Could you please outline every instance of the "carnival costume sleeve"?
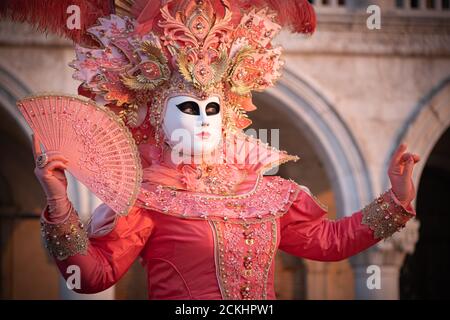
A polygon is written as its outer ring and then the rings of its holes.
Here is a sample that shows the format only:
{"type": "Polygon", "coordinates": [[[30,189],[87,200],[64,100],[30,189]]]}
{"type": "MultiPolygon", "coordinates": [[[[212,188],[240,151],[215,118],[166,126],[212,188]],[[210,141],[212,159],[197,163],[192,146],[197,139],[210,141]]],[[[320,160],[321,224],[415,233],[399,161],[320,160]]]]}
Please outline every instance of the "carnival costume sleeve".
{"type": "Polygon", "coordinates": [[[297,197],[286,214],[280,220],[281,237],[279,249],[299,257],[321,261],[339,261],[354,255],[375,244],[382,239],[389,237],[398,230],[402,228],[409,219],[415,216],[415,209],[410,205],[406,208],[402,207],[391,190],[384,193],[363,209],[337,221],[327,219],[327,210],[312,194],[306,187],[299,186],[300,190],[297,197]]]}
{"type": "Polygon", "coordinates": [[[94,212],[91,220],[86,226],[82,224],[75,209],[70,203],[69,210],[64,219],[55,223],[49,216],[48,207],[44,210],[41,221],[44,241],[51,255],[55,257],[56,263],[63,277],[68,278],[72,273],[67,273],[67,268],[73,264],[81,269],[80,288],[74,290],[80,293],[94,293],[102,291],[115,284],[126,272],[139,255],[151,234],[153,229],[153,224],[150,216],[146,214],[146,210],[136,207],[132,207],[126,216],[119,216],[103,203],[94,212]]]}

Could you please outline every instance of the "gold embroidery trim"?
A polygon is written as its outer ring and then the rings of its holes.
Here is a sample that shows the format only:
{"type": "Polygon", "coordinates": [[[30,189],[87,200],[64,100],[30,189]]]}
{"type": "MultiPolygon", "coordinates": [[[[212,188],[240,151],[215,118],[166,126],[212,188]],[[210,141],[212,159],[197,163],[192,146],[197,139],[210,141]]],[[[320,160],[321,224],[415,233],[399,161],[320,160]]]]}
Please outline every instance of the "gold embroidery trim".
{"type": "Polygon", "coordinates": [[[414,215],[405,210],[402,206],[398,205],[394,200],[389,189],[362,210],[363,214],[362,224],[367,225],[370,229],[374,231],[374,236],[376,239],[383,238],[387,238],[391,236],[396,232],[403,228],[408,220],[414,215]]]}
{"type": "MultiPolygon", "coordinates": [[[[244,232],[251,227],[260,228],[262,224],[266,224],[270,231],[270,239],[266,239],[269,247],[268,258],[264,265],[259,266],[262,270],[261,278],[251,278],[254,269],[250,266],[245,266],[247,254],[243,254],[240,258],[243,263],[241,271],[249,277],[246,282],[243,278],[239,284],[240,291],[240,296],[235,296],[236,288],[232,287],[226,274],[225,256],[225,252],[232,249],[224,245],[223,224],[225,222],[210,221],[210,225],[213,231],[215,253],[216,275],[223,300],[230,300],[240,299],[245,300],[267,300],[267,287],[268,277],[273,264],[276,251],[278,232],[278,228],[277,219],[271,221],[259,223],[247,223],[240,226],[244,232]],[[254,287],[258,282],[261,286],[260,289],[254,287]],[[252,291],[256,289],[256,293],[252,291]]],[[[252,247],[255,241],[247,242],[252,239],[245,239],[246,246],[252,247]]]]}
{"type": "Polygon", "coordinates": [[[41,231],[45,246],[51,255],[60,260],[64,260],[69,257],[78,254],[86,254],[89,240],[83,223],[81,223],[75,210],[72,208],[68,218],[64,222],[57,224],[52,224],[47,222],[41,217],[41,231]]]}

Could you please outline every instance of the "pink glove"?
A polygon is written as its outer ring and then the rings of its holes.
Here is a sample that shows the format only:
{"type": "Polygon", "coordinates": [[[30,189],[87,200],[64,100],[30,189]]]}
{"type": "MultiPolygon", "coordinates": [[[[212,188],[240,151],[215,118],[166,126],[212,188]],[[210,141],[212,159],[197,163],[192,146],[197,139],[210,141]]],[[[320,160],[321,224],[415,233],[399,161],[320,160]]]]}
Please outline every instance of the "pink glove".
{"type": "Polygon", "coordinates": [[[405,153],[407,146],[406,144],[402,143],[397,149],[394,154],[389,167],[388,174],[392,187],[392,191],[397,199],[404,208],[408,208],[411,202],[416,196],[415,188],[412,179],[412,173],[415,164],[420,161],[419,155],[410,153],[405,153]]]}
{"type": "Polygon", "coordinates": [[[33,134],[33,152],[36,163],[38,158],[40,155],[48,156],[45,165],[41,166],[36,165],[34,172],[40,183],[46,195],[49,208],[49,215],[44,217],[46,219],[51,223],[58,223],[63,222],[68,215],[71,209],[71,204],[67,196],[67,180],[64,171],[66,168],[67,159],[61,155],[61,153],[54,151],[43,152],[41,149],[41,145],[39,139],[33,134]]]}

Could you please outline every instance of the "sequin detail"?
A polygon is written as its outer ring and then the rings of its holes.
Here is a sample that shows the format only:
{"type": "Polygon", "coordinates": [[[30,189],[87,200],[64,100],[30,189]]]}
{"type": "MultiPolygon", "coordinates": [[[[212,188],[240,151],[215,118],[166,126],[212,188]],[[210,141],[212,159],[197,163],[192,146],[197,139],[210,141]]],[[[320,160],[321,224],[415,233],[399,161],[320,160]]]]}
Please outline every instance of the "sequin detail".
{"type": "Polygon", "coordinates": [[[51,224],[42,219],[41,220],[41,232],[46,247],[51,255],[59,260],[63,260],[71,256],[78,254],[86,254],[89,241],[84,225],[81,223],[75,210],[73,207],[66,221],[58,224],[51,224]]]}
{"type": "Polygon", "coordinates": [[[391,236],[396,232],[403,228],[408,220],[414,216],[414,215],[405,210],[404,208],[396,203],[392,195],[392,191],[388,190],[378,197],[378,198],[368,205],[362,210],[363,216],[362,224],[369,226],[374,232],[374,238],[387,238],[391,236]]]}
{"type": "Polygon", "coordinates": [[[264,178],[260,177],[253,190],[242,195],[224,196],[174,190],[160,185],[147,185],[141,190],[136,205],[142,207],[164,213],[191,219],[200,219],[226,221],[231,220],[236,220],[242,222],[261,221],[271,220],[276,217],[282,216],[289,208],[296,197],[300,189],[295,182],[277,177],[264,178]]]}
{"type": "Polygon", "coordinates": [[[217,221],[213,223],[215,230],[217,242],[215,248],[217,275],[223,299],[242,300],[262,300],[267,299],[267,280],[277,246],[277,223],[275,218],[271,220],[259,223],[244,224],[224,222],[217,221]]]}

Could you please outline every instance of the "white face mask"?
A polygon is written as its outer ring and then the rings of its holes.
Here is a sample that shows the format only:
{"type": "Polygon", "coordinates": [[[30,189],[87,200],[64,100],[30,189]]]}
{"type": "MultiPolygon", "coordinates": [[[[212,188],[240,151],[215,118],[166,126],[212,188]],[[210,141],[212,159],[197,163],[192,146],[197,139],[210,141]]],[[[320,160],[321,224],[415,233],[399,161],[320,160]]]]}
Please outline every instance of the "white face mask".
{"type": "Polygon", "coordinates": [[[221,140],[222,134],[222,115],[219,96],[212,96],[205,100],[201,100],[188,96],[177,96],[169,99],[164,113],[162,126],[168,143],[172,149],[185,155],[206,155],[212,153],[218,146],[221,140]]]}

